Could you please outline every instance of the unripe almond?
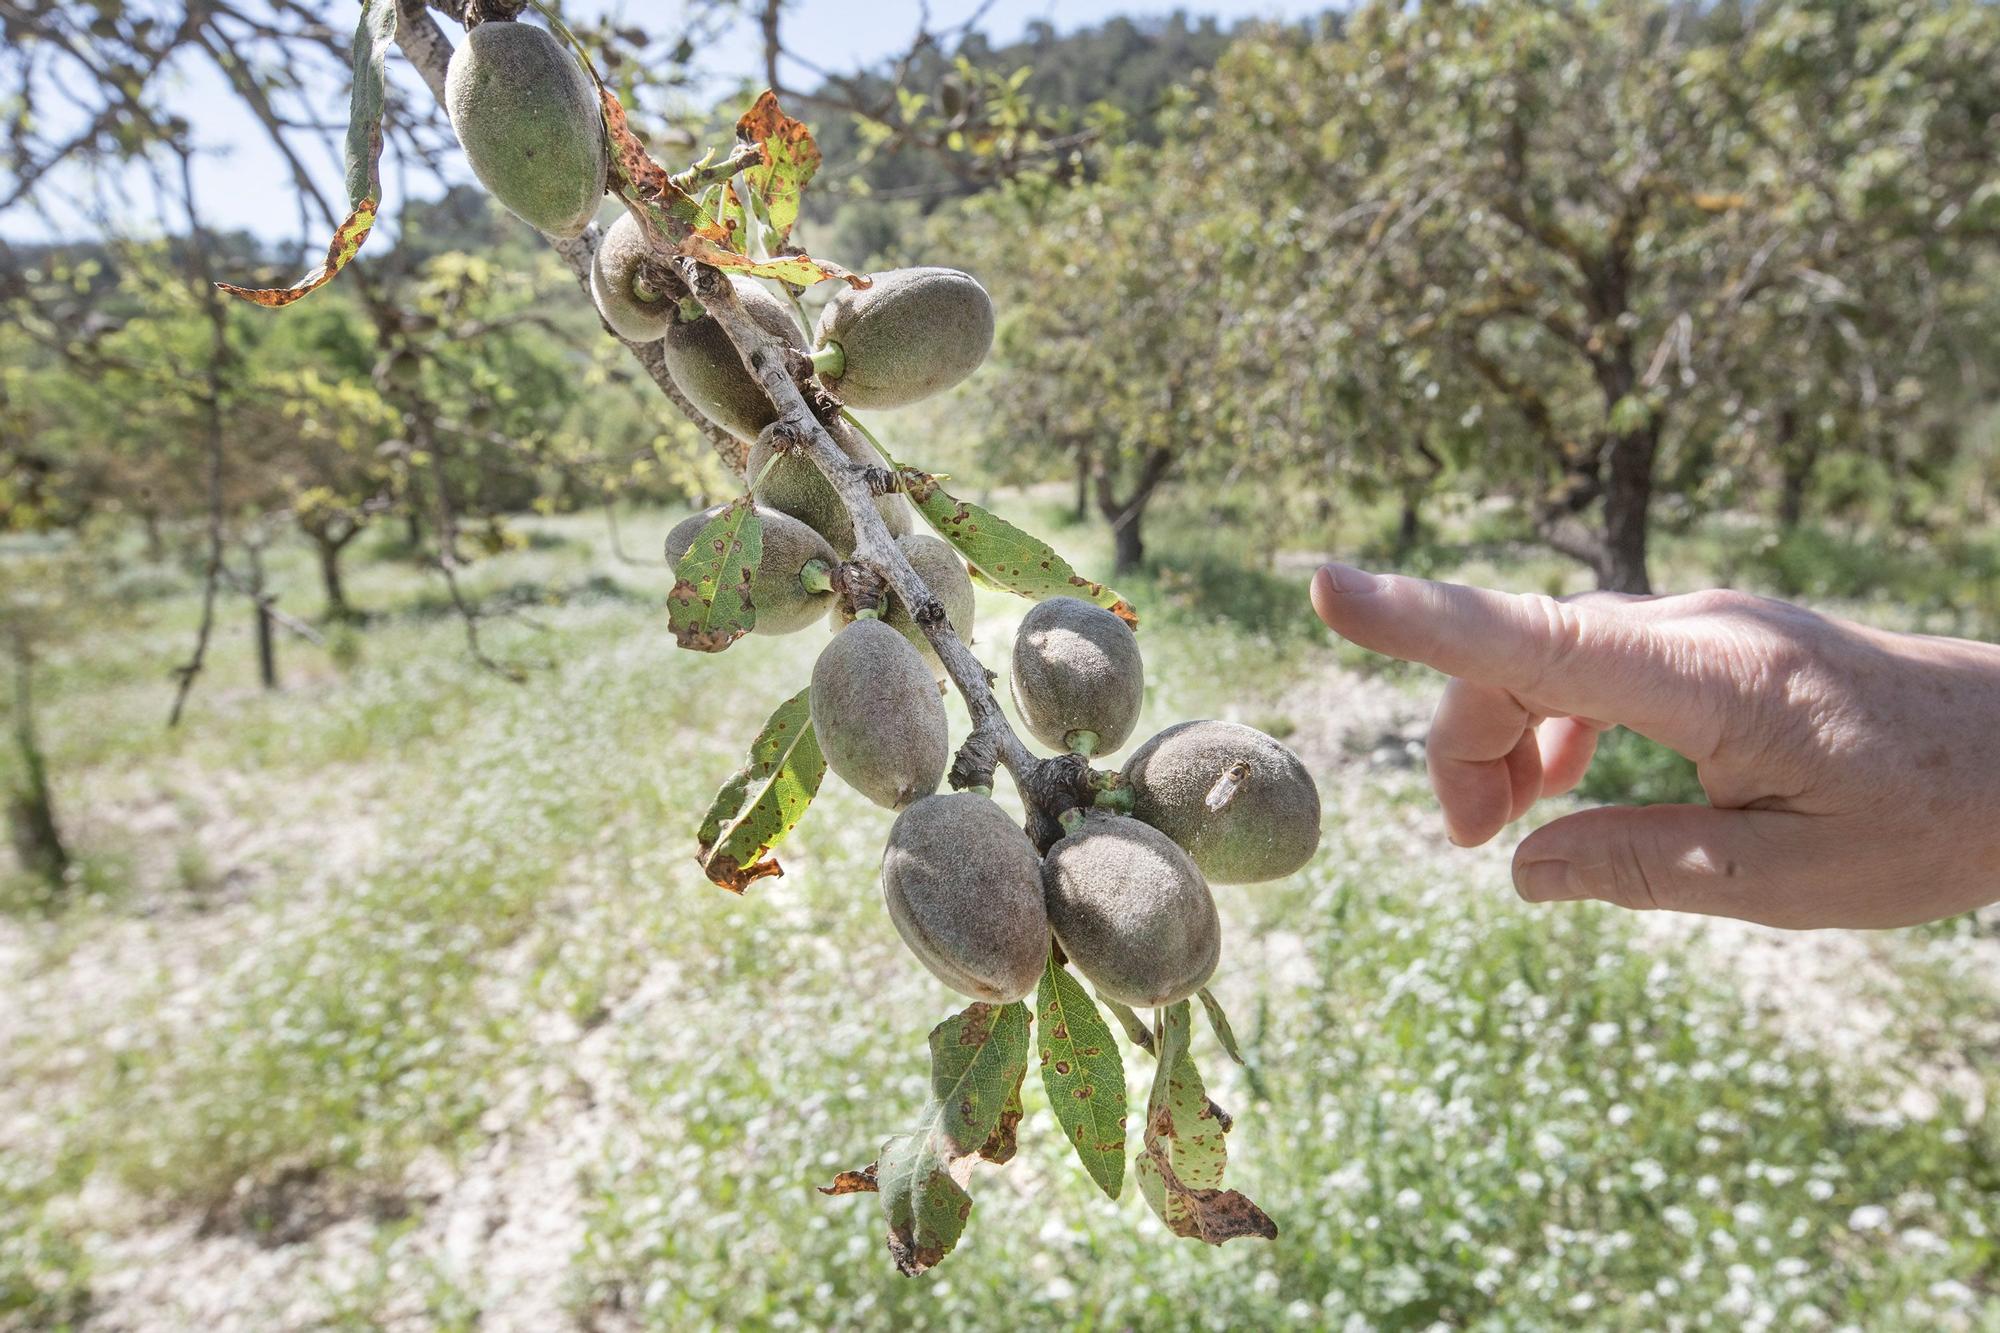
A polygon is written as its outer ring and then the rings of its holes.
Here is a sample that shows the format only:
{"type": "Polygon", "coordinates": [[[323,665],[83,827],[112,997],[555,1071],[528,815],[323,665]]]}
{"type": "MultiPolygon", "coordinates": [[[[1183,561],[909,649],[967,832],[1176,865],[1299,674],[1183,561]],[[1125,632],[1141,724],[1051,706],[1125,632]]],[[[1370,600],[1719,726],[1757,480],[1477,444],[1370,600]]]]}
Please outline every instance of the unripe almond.
{"type": "MultiPolygon", "coordinates": [[[[751,373],[721,325],[711,315],[704,314],[694,320],[674,324],[664,332],[663,359],[676,385],[711,421],[744,440],[755,440],[764,427],[779,416],[775,405],[751,373]]],[[[753,280],[732,275],[730,281],[743,311],[764,333],[804,352],[807,345],[789,306],[753,280]]]]}
{"type": "Polygon", "coordinates": [[[1052,845],[1043,863],[1045,907],[1053,932],[1072,963],[1108,998],[1137,1007],[1161,1006],[1189,997],[1207,983],[1219,959],[1220,928],[1213,898],[1193,859],[1167,836],[1135,819],[1093,810],[1078,829],[1052,845]]]}
{"type": "Polygon", "coordinates": [[[941,982],[972,998],[1000,1004],[1019,999],[1035,988],[1048,956],[1049,927],[1044,904],[1040,859],[1028,837],[991,798],[974,792],[925,796],[901,812],[890,831],[881,867],[884,896],[892,920],[908,947],[941,982]]]}
{"type": "Polygon", "coordinates": [[[1122,746],[1134,729],[1144,698],[1144,671],[1137,636],[1126,623],[1108,610],[1074,597],[1054,597],[1038,603],[1023,620],[1013,647],[1011,688],[1017,707],[1031,733],[1045,744],[1065,751],[1082,747],[1095,756],[1113,753],[1122,746]]]}
{"type": "Polygon", "coordinates": [[[812,673],[810,711],[817,738],[830,769],[875,804],[897,810],[937,790],[949,758],[948,724],[936,682],[917,652],[901,634],[878,620],[865,618],[840,631],[818,657],[812,673]]]}
{"type": "Polygon", "coordinates": [[[607,228],[593,260],[590,284],[593,300],[606,323],[620,336],[632,342],[651,342],[664,337],[678,319],[679,303],[664,293],[641,294],[636,288],[647,253],[644,232],[634,216],[627,211],[607,228]]]}
{"type": "Polygon", "coordinates": [[[1313,779],[1293,752],[1261,731],[1231,722],[1210,720],[1185,722],[1160,732],[1133,753],[1122,770],[1134,793],[1133,815],[1164,832],[1190,853],[1212,883],[1248,883],[1284,877],[1305,866],[1317,849],[1320,832],[1320,798],[1313,779]]]}
{"type": "Polygon", "coordinates": [[[873,274],[869,288],[844,287],[823,309],[816,328],[815,348],[839,347],[841,364],[823,375],[846,404],[865,409],[893,408],[915,402],[959,383],[980,366],[991,347],[995,325],[992,303],[984,288],[967,273],[944,267],[918,267],[873,274]]]}
{"type": "MultiPolygon", "coordinates": [[[[746,466],[746,477],[755,487],[757,501],[797,518],[820,533],[844,558],[852,553],[856,544],[851,520],[837,492],[810,458],[796,453],[782,454],[766,473],[765,466],[773,456],[769,443],[760,436],[751,446],[746,466]]],[[[911,531],[910,512],[900,493],[874,497],[875,506],[891,534],[898,537],[911,531]]],[[[833,437],[855,462],[878,465],[881,459],[842,433],[833,437]]]]}
{"type": "MultiPolygon", "coordinates": [[[[971,643],[975,611],[974,591],[965,563],[950,544],[925,532],[898,537],[896,543],[919,577],[941,603],[951,626],[961,643],[971,643]]],[[[941,682],[948,674],[924,632],[900,598],[891,593],[881,618],[908,638],[941,682]]],[[[843,622],[853,619],[844,611],[840,612],[843,622]]]]}
{"type": "Polygon", "coordinates": [[[601,106],[591,81],[576,59],[548,31],[524,22],[488,21],[473,27],[451,56],[446,77],[446,107],[452,124],[476,176],[503,205],[542,232],[565,239],[581,236],[595,215],[607,187],[607,156],[601,106]]]}

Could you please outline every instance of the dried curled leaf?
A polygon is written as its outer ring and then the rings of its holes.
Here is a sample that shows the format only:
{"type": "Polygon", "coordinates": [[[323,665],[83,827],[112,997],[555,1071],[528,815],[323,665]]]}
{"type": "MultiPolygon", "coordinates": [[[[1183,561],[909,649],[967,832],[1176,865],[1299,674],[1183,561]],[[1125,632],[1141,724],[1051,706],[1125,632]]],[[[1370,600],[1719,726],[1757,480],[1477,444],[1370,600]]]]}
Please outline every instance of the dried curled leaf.
{"type": "Polygon", "coordinates": [[[1277,1238],[1276,1223],[1240,1191],[1221,1189],[1226,1161],[1226,1138],[1231,1122],[1208,1097],[1190,1052],[1191,1007],[1184,999],[1162,1010],[1158,1044],[1159,1063],[1147,1109],[1144,1148],[1135,1170],[1144,1196],[1172,1233],[1216,1245],[1240,1237],[1277,1238]]]}
{"type": "Polygon", "coordinates": [[[286,288],[253,288],[217,282],[217,289],[258,305],[275,308],[292,304],[329,283],[355,256],[371,232],[378,215],[382,193],[379,176],[379,162],[383,144],[381,124],[385,102],[384,60],[396,34],[397,6],[394,0],[365,0],[352,43],[353,83],[350,100],[350,116],[345,145],[346,187],[350,211],[336,229],[322,264],[286,288]]]}
{"type": "Polygon", "coordinates": [[[866,1168],[838,1172],[830,1184],[816,1187],[821,1194],[835,1197],[857,1193],[873,1193],[878,1191],[878,1163],[870,1163],[866,1168]]]}

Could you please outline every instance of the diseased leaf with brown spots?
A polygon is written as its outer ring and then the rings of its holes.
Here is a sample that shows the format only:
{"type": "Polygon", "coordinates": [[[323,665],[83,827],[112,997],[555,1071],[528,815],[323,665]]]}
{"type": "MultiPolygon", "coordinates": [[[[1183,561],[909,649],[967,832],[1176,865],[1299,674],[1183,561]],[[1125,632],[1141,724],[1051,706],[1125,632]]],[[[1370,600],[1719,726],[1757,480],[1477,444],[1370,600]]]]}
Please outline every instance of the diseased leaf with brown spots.
{"type": "Polygon", "coordinates": [[[705,525],[676,566],[676,581],[668,596],[669,623],[680,647],[706,652],[720,652],[755,626],[756,614],[749,590],[762,555],[762,525],[749,495],[739,497],[705,525]]]}
{"type": "Polygon", "coordinates": [[[738,140],[757,143],[764,149],[764,164],[746,169],[743,174],[764,219],[773,230],[780,248],[788,239],[799,214],[803,191],[821,164],[821,153],[806,126],[784,113],[773,91],[766,89],[736,124],[738,140]]]}
{"type": "Polygon", "coordinates": [[[1127,1104],[1123,1063],[1115,1039],[1084,987],[1050,955],[1037,993],[1037,1038],[1042,1079],[1053,1111],[1087,1173],[1114,1200],[1122,1191],[1125,1163],[1127,1104]]]}
{"type": "Polygon", "coordinates": [[[1135,1171],[1142,1193],[1173,1234],[1218,1246],[1236,1238],[1276,1239],[1279,1233],[1275,1221],[1248,1197],[1235,1189],[1192,1189],[1178,1180],[1163,1155],[1150,1150],[1136,1164],[1135,1171]]]}
{"type": "Polygon", "coordinates": [[[751,746],[748,761],[716,794],[698,830],[699,857],[705,874],[717,884],[739,894],[756,879],[783,874],[778,862],[766,855],[796,827],[820,787],[827,767],[810,722],[809,690],[802,690],[777,708],[751,746]]]}
{"type": "Polygon", "coordinates": [[[698,237],[680,246],[683,252],[715,267],[757,277],[773,279],[804,288],[827,278],[844,281],[857,288],[868,287],[870,280],[829,261],[819,260],[805,254],[780,254],[759,261],[729,249],[706,243],[698,237]]]}
{"type": "Polygon", "coordinates": [[[1147,1109],[1144,1148],[1134,1170],[1149,1204],[1174,1234],[1218,1245],[1238,1237],[1276,1238],[1276,1223],[1239,1191],[1222,1189],[1229,1121],[1208,1097],[1190,1053],[1191,1006],[1185,999],[1162,1010],[1158,1044],[1159,1063],[1147,1109]]]}
{"type": "Polygon", "coordinates": [[[998,587],[1036,601],[1059,595],[1080,597],[1112,611],[1136,630],[1139,622],[1135,611],[1115,591],[1079,576],[1070,564],[1045,543],[975,504],[957,499],[945,491],[936,476],[907,466],[898,474],[905,492],[931,527],[965,558],[977,573],[998,587]]]}
{"type": "MultiPolygon", "coordinates": [[[[929,1040],[932,1061],[931,1094],[912,1133],[894,1136],[884,1144],[873,1177],[888,1225],[888,1246],[900,1272],[912,1277],[935,1265],[957,1244],[973,1202],[965,1189],[973,1164],[989,1149],[1011,1157],[1013,1134],[1009,1116],[1018,1121],[1019,1091],[1026,1067],[1029,1015],[1019,1002],[1001,1006],[976,1002],[932,1030],[929,1040]]],[[[843,1174],[851,1192],[863,1191],[865,1172],[843,1174]]]]}
{"type": "Polygon", "coordinates": [[[1021,1096],[1021,1081],[1025,1080],[1026,1066],[1025,1061],[1019,1072],[1019,1079],[1004,1105],[998,1122],[992,1134],[981,1148],[978,1156],[997,1165],[1003,1165],[1012,1160],[1018,1149],[1018,1127],[1026,1112],[1021,1096]]]}
{"type": "Polygon", "coordinates": [[[629,205],[643,231],[654,241],[687,254],[689,245],[698,241],[725,247],[731,239],[728,229],[696,199],[676,185],[667,171],[651,157],[644,144],[630,128],[627,116],[615,93],[600,85],[599,90],[614,192],[629,205]]]}
{"type": "Polygon", "coordinates": [[[897,1268],[905,1276],[917,1276],[939,1263],[958,1243],[972,1207],[970,1196],[935,1150],[932,1136],[921,1131],[915,1134],[894,1136],[884,1144],[879,1158],[878,1185],[887,1223],[887,1245],[897,1268]]]}
{"type": "Polygon", "coordinates": [[[1212,1029],[1226,1052],[1235,1063],[1241,1066],[1246,1064],[1228,1019],[1219,1002],[1206,986],[1197,992],[1212,1029]]]}
{"type": "Polygon", "coordinates": [[[704,199],[704,206],[710,208],[728,235],[730,249],[743,249],[742,238],[748,234],[748,218],[746,209],[732,182],[725,182],[710,191],[704,199]]]}
{"type": "Polygon", "coordinates": [[[350,117],[345,146],[346,188],[350,211],[336,229],[322,264],[286,288],[253,288],[217,282],[218,290],[273,309],[291,304],[330,282],[355,256],[371,232],[378,215],[382,194],[378,168],[383,143],[381,124],[385,102],[384,60],[396,34],[397,0],[365,0],[352,43],[353,84],[350,99],[350,117]]]}

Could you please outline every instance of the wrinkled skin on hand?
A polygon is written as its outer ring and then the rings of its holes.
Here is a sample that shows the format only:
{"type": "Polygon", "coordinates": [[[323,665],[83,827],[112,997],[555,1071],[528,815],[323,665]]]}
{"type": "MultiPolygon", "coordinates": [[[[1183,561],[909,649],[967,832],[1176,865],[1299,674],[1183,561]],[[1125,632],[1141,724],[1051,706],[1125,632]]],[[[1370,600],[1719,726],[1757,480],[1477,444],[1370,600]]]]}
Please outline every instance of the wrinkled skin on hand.
{"type": "Polygon", "coordinates": [[[2000,646],[1876,630],[1776,601],[1724,590],[1648,599],[1601,593],[1561,601],[1328,566],[1313,579],[1312,602],[1326,624],[1363,647],[1434,667],[1450,677],[1428,740],[1429,771],[1452,841],[1469,847],[1490,840],[1541,797],[1570,791],[1585,774],[1601,731],[1622,724],[1693,759],[1711,804],[1592,809],[1555,820],[1524,837],[1513,857],[1515,887],[1529,901],[1596,899],[1635,909],[1663,909],[1735,917],[1787,928],[1909,926],[2000,901],[2000,646]]]}

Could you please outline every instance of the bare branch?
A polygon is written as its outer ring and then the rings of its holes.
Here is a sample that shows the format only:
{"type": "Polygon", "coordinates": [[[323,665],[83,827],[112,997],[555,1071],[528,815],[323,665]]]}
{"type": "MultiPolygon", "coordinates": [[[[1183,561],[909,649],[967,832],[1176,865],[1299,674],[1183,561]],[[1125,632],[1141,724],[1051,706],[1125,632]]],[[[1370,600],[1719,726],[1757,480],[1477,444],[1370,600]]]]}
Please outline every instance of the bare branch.
{"type": "Polygon", "coordinates": [[[996,753],[1026,795],[1037,760],[1015,736],[993,694],[988,671],[957,637],[937,600],[895,542],[874,503],[866,466],[855,464],[809,407],[793,376],[786,347],[757,326],[742,309],[727,278],[717,270],[684,259],[681,269],[692,291],[736,347],[747,368],[779,410],[779,416],[765,432],[813,461],[840,497],[857,535],[854,558],[876,569],[922,630],[968,707],[976,736],[990,736],[996,753]]]}
{"type": "Polygon", "coordinates": [[[195,203],[189,153],[180,152],[180,187],[189,227],[189,249],[193,257],[195,286],[211,325],[210,349],[199,399],[202,408],[207,467],[208,506],[207,533],[208,543],[200,618],[190,659],[174,670],[178,682],[168,721],[169,728],[177,726],[194,683],[202,671],[213,629],[217,588],[223,572],[224,517],[223,480],[222,375],[230,353],[227,337],[227,312],[214,282],[207,240],[195,203]]]}

